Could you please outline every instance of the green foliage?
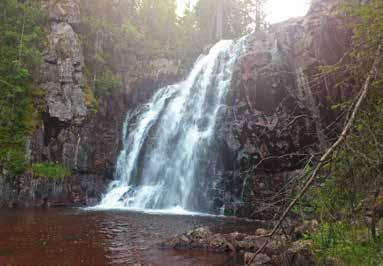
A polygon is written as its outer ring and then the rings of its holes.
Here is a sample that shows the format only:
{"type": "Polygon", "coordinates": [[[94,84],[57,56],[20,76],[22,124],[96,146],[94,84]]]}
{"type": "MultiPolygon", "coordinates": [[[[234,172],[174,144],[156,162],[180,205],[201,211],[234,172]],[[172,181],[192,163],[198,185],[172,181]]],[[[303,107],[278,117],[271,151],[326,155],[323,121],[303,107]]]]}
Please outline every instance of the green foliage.
{"type": "Polygon", "coordinates": [[[352,0],[345,8],[347,13],[351,16],[358,17],[358,23],[352,25],[354,34],[353,41],[353,48],[354,46],[352,56],[360,61],[357,62],[357,64],[364,69],[359,70],[366,70],[370,61],[374,59],[376,49],[379,44],[383,38],[383,2],[380,0],[372,0],[364,4],[360,4],[356,5],[352,0]]]}
{"type": "Polygon", "coordinates": [[[169,49],[174,49],[174,41],[176,38],[176,16],[175,12],[176,8],[176,0],[164,0],[160,1],[154,0],[145,0],[140,3],[137,13],[138,13],[139,23],[138,21],[137,25],[144,36],[144,43],[150,46],[147,47],[153,49],[159,48],[165,51],[170,51],[169,49]]]}
{"type": "Polygon", "coordinates": [[[191,65],[196,57],[202,50],[206,44],[206,41],[202,41],[201,38],[202,33],[198,22],[196,13],[192,5],[186,6],[186,8],[182,17],[178,18],[177,25],[177,34],[178,48],[175,52],[176,57],[181,58],[186,64],[191,65]]]}
{"type": "Polygon", "coordinates": [[[38,115],[34,109],[32,102],[33,93],[33,80],[40,58],[40,46],[44,36],[42,28],[39,26],[44,18],[40,8],[40,2],[36,0],[32,1],[5,0],[0,2],[0,8],[1,12],[0,21],[0,168],[6,169],[11,175],[21,173],[25,165],[24,153],[25,147],[25,138],[35,126],[38,115]]]}
{"type": "Polygon", "coordinates": [[[332,223],[326,223],[322,224],[319,230],[307,238],[313,240],[313,244],[314,250],[319,260],[319,264],[324,264],[325,259],[329,257],[334,258],[339,262],[339,265],[355,266],[364,265],[369,265],[373,266],[378,264],[382,260],[383,244],[383,235],[374,240],[369,237],[367,229],[340,222],[336,222],[332,223]]]}
{"type": "Polygon", "coordinates": [[[111,91],[115,89],[121,88],[122,84],[121,81],[118,76],[114,75],[111,71],[108,70],[104,72],[97,78],[95,85],[96,98],[107,94],[111,91]]]}
{"type": "MultiPolygon", "coordinates": [[[[224,12],[223,21],[223,39],[230,39],[237,38],[245,34],[251,21],[248,8],[248,1],[240,0],[227,0],[222,3],[224,12]]],[[[215,36],[216,26],[216,19],[218,6],[221,0],[201,0],[197,2],[195,10],[197,23],[199,28],[200,35],[199,39],[206,43],[213,43],[217,41],[215,36]]]]}
{"type": "Polygon", "coordinates": [[[321,221],[328,221],[333,222],[342,219],[348,220],[350,218],[349,216],[356,203],[355,195],[346,188],[341,186],[332,178],[331,178],[320,186],[314,189],[310,196],[310,203],[314,210],[319,216],[321,221]]]}
{"type": "MultiPolygon", "coordinates": [[[[374,83],[370,86],[368,96],[362,110],[358,113],[352,129],[344,143],[333,158],[331,165],[331,178],[317,190],[315,198],[317,210],[325,221],[331,221],[345,218],[347,213],[351,215],[358,202],[371,196],[383,186],[383,171],[381,165],[383,158],[382,148],[383,138],[383,100],[381,88],[383,81],[383,67],[380,65],[380,70],[375,77],[374,83]]],[[[352,27],[354,34],[352,48],[349,59],[350,63],[346,65],[340,64],[333,66],[324,66],[320,68],[324,74],[331,74],[346,69],[354,79],[353,83],[358,89],[362,86],[374,60],[377,48],[383,37],[383,2],[376,0],[363,4],[348,4],[345,9],[348,14],[354,17],[352,27]]],[[[352,103],[350,99],[333,106],[333,110],[347,110],[352,103]]]]}
{"type": "Polygon", "coordinates": [[[61,165],[48,162],[49,163],[35,163],[30,166],[29,171],[33,176],[42,177],[46,177],[56,179],[62,179],[62,178],[70,176],[72,174],[71,170],[61,165]]]}
{"type": "Polygon", "coordinates": [[[7,170],[9,175],[12,176],[20,174],[24,172],[26,166],[25,155],[25,150],[21,147],[8,147],[4,148],[0,149],[1,154],[0,156],[2,168],[7,170]]]}
{"type": "Polygon", "coordinates": [[[93,91],[89,85],[87,85],[84,87],[84,91],[85,103],[88,109],[89,113],[89,114],[93,114],[97,112],[98,108],[98,103],[93,91]]]}
{"type": "MultiPolygon", "coordinates": [[[[309,236],[314,242],[315,249],[322,263],[326,257],[334,257],[344,265],[378,265],[383,259],[383,234],[377,222],[381,217],[376,211],[383,189],[383,170],[382,166],[383,156],[382,150],[383,136],[383,96],[382,92],[383,76],[383,66],[379,65],[379,70],[374,77],[374,83],[370,86],[368,95],[361,111],[358,112],[355,122],[344,143],[333,157],[329,169],[331,174],[322,185],[314,189],[308,197],[316,213],[320,218],[321,224],[319,230],[309,236]]],[[[365,80],[375,58],[377,48],[383,39],[383,2],[379,0],[373,0],[366,3],[354,5],[352,2],[345,7],[345,11],[354,18],[351,26],[354,33],[352,49],[349,55],[349,64],[322,67],[322,73],[331,74],[346,70],[353,79],[353,83],[359,90],[365,80]]],[[[347,110],[353,103],[349,100],[333,106],[333,110],[347,110]]]]}
{"type": "MultiPolygon", "coordinates": [[[[198,0],[196,7],[189,5],[182,17],[176,17],[176,0],[123,0],[119,1],[101,0],[83,0],[82,5],[83,26],[82,35],[86,64],[89,69],[88,82],[95,96],[99,97],[122,85],[118,80],[124,80],[123,73],[129,73],[128,80],[132,80],[145,74],[142,69],[135,67],[141,63],[160,58],[180,60],[189,66],[208,44],[212,44],[217,41],[215,35],[217,5],[222,0],[198,0]]],[[[230,39],[239,37],[247,31],[250,20],[248,5],[248,0],[227,0],[223,2],[224,8],[224,39],[230,39]]],[[[123,84],[127,86],[131,84],[123,84]]]]}
{"type": "Polygon", "coordinates": [[[82,6],[83,28],[81,37],[84,48],[87,83],[86,88],[87,105],[93,107],[97,106],[95,99],[100,97],[108,93],[112,90],[121,87],[121,78],[119,78],[119,67],[125,68],[125,64],[130,67],[134,62],[129,61],[130,56],[134,57],[131,51],[142,51],[139,48],[142,38],[142,34],[135,25],[134,20],[137,14],[138,5],[138,1],[123,1],[111,3],[109,0],[86,0],[81,2],[82,6]]]}

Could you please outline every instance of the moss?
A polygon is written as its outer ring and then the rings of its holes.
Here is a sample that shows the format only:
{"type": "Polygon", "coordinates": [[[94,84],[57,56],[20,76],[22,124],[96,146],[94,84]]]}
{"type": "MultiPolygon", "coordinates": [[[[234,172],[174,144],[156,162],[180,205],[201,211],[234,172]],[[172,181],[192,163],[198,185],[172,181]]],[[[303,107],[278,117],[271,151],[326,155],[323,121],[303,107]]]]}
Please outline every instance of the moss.
{"type": "Polygon", "coordinates": [[[10,147],[0,148],[0,168],[6,169],[8,174],[11,176],[17,175],[23,173],[25,169],[26,162],[24,149],[20,148],[16,146],[17,147],[10,147]]]}
{"type": "Polygon", "coordinates": [[[40,88],[34,88],[31,93],[32,98],[33,97],[37,97],[41,98],[45,96],[46,95],[46,91],[44,89],[40,88]]]}
{"type": "Polygon", "coordinates": [[[90,86],[86,85],[84,89],[85,103],[88,108],[91,112],[96,112],[98,109],[98,103],[96,98],[90,86]]]}
{"type": "Polygon", "coordinates": [[[72,174],[71,170],[64,166],[59,164],[57,164],[50,162],[44,162],[42,163],[36,163],[32,164],[29,168],[29,173],[33,175],[33,176],[42,177],[46,177],[54,179],[62,179],[62,178],[70,176],[72,174]]]}
{"type": "Polygon", "coordinates": [[[28,101],[30,102],[26,105],[26,111],[24,115],[24,124],[27,130],[28,135],[29,135],[34,132],[34,131],[39,125],[41,121],[41,116],[40,112],[37,111],[32,101],[28,101]]]}

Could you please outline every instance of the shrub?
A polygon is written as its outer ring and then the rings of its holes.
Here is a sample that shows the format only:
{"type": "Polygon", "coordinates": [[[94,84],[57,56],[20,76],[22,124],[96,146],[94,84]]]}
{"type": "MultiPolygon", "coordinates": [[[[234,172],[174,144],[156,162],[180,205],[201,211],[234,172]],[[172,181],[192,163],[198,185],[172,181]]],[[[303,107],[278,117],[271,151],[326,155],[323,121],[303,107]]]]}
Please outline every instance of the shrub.
{"type": "Polygon", "coordinates": [[[0,109],[0,168],[8,175],[13,176],[22,173],[25,169],[26,164],[25,155],[25,148],[28,136],[38,124],[40,119],[38,112],[33,105],[33,93],[39,94],[39,91],[34,90],[34,79],[38,73],[37,69],[41,59],[40,50],[42,44],[45,38],[45,34],[42,26],[44,21],[45,15],[41,10],[40,1],[30,1],[2,0],[0,3],[0,9],[2,13],[0,17],[0,109]]]}
{"type": "Polygon", "coordinates": [[[96,81],[95,87],[95,93],[97,97],[101,97],[108,94],[113,90],[116,89],[121,88],[122,84],[122,82],[120,78],[111,71],[108,70],[100,74],[96,81]]]}
{"type": "Polygon", "coordinates": [[[358,265],[377,265],[382,260],[383,242],[383,236],[379,236],[374,241],[369,235],[368,229],[361,227],[340,222],[335,222],[333,223],[323,223],[317,231],[308,237],[309,239],[313,240],[314,246],[313,244],[314,250],[319,259],[319,263],[322,264],[327,257],[331,257],[342,263],[342,265],[351,265],[349,266],[358,265]]]}
{"type": "Polygon", "coordinates": [[[0,169],[6,169],[7,174],[11,175],[9,176],[14,176],[23,173],[26,164],[24,150],[20,148],[0,148],[0,169]]]}

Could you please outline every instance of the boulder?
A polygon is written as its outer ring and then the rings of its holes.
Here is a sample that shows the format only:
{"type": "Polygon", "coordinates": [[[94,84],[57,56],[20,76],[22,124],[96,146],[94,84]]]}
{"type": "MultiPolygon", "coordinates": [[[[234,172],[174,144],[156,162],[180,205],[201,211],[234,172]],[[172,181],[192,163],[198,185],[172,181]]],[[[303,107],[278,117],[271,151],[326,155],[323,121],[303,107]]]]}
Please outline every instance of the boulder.
{"type": "MultiPolygon", "coordinates": [[[[189,232],[174,236],[160,245],[163,248],[169,248],[186,250],[190,249],[219,252],[233,252],[237,254],[243,254],[243,262],[247,265],[271,265],[275,266],[284,265],[288,266],[311,265],[317,265],[312,250],[312,243],[309,241],[302,241],[291,242],[281,235],[275,235],[271,238],[261,236],[244,234],[236,232],[227,234],[219,234],[221,233],[212,234],[208,228],[198,228],[189,232]],[[256,252],[264,246],[262,253],[256,255],[256,252]],[[269,242],[264,248],[265,241],[269,242]]],[[[263,233],[268,230],[258,230],[263,233]]]]}
{"type": "Polygon", "coordinates": [[[315,256],[313,252],[312,245],[311,241],[304,240],[300,240],[292,243],[290,247],[285,251],[276,256],[274,256],[272,261],[273,265],[279,265],[300,266],[315,266],[317,265],[315,256]]]}
{"type": "Polygon", "coordinates": [[[255,266],[259,266],[270,265],[271,261],[271,258],[265,254],[260,253],[260,254],[255,255],[255,253],[248,253],[248,252],[244,254],[244,260],[246,265],[255,266]]]}
{"type": "Polygon", "coordinates": [[[48,11],[48,17],[51,21],[58,22],[65,22],[73,26],[77,26],[81,23],[80,0],[67,0],[53,1],[47,0],[44,4],[45,9],[48,11]]]}
{"type": "Polygon", "coordinates": [[[199,228],[198,228],[188,233],[190,234],[187,234],[194,238],[200,239],[207,238],[211,236],[212,236],[212,234],[208,227],[203,227],[199,228]]]}

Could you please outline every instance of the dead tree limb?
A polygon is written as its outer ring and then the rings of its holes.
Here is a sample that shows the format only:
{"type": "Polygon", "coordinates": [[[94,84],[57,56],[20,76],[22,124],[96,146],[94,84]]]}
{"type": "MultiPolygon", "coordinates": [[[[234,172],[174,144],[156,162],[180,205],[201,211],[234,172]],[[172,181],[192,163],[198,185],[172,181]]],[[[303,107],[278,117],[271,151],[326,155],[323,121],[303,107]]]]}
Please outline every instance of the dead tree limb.
{"type": "MultiPolygon", "coordinates": [[[[278,221],[275,225],[272,230],[268,236],[270,238],[275,234],[288,214],[294,206],[304,195],[308,190],[315,180],[319,172],[328,160],[336,150],[344,141],[348,133],[352,127],[355,120],[357,114],[360,108],[362,103],[366,97],[370,86],[378,70],[378,67],[381,61],[382,57],[382,47],[383,43],[381,43],[376,50],[375,59],[372,66],[370,71],[365,81],[361,91],[355,103],[352,113],[341,134],[337,140],[326,152],[321,158],[317,165],[314,169],[310,177],[306,182],[304,186],[296,197],[292,201],[285,210],[278,221]]],[[[257,251],[252,259],[255,259],[255,256],[262,252],[271,240],[267,240],[257,251]]]]}

